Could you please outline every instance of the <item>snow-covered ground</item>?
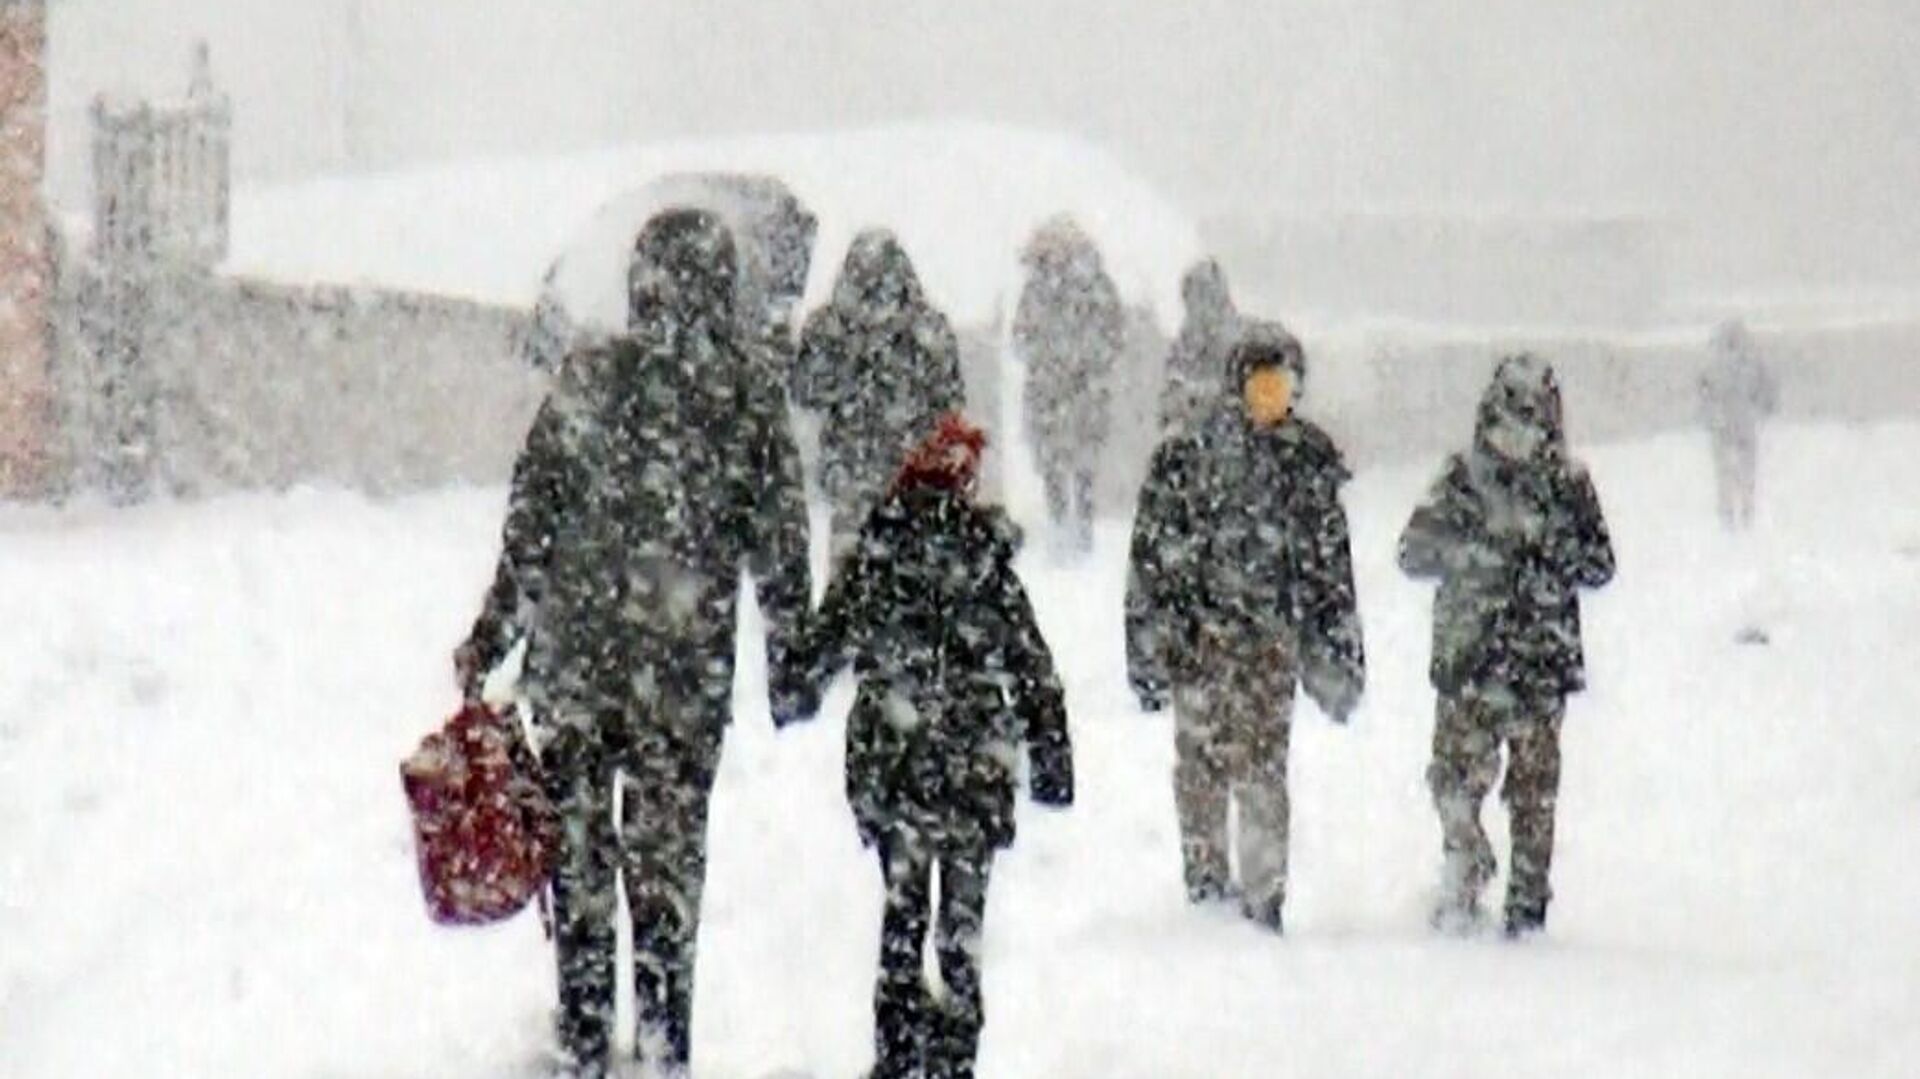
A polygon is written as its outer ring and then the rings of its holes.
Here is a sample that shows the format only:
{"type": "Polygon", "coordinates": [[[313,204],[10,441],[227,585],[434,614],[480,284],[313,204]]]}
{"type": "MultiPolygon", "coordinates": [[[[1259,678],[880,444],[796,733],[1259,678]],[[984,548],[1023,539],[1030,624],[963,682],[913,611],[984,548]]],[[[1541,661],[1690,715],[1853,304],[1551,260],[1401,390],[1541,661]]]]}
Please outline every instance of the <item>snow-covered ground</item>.
{"type": "MultiPolygon", "coordinates": [[[[1392,571],[1391,546],[1425,469],[1365,473],[1349,491],[1372,668],[1368,699],[1349,730],[1302,709],[1295,744],[1295,896],[1284,941],[1181,901],[1169,781],[1171,721],[1134,710],[1120,671],[1119,602],[1125,529],[1110,524],[1090,565],[1056,566],[1034,544],[1025,571],[1068,680],[1082,796],[1063,816],[1023,809],[1022,844],[998,864],[989,919],[983,1076],[1903,1076],[1920,1070],[1920,681],[1908,666],[1920,636],[1919,426],[1784,430],[1769,446],[1762,534],[1738,544],[1715,533],[1703,444],[1680,436],[1590,454],[1620,552],[1619,580],[1588,604],[1593,689],[1571,707],[1551,933],[1525,946],[1431,937],[1422,918],[1439,842],[1422,783],[1432,704],[1425,682],[1427,596],[1392,571]],[[1733,643],[1749,620],[1769,630],[1769,647],[1733,643]]],[[[381,502],[331,492],[133,510],[14,511],[0,517],[0,643],[0,1073],[10,1077],[147,1076],[527,1076],[543,1050],[552,978],[536,918],[473,932],[431,927],[418,897],[395,763],[453,704],[447,661],[487,577],[503,495],[484,489],[381,502]]],[[[774,736],[751,648],[717,794],[695,1035],[700,1076],[853,1075],[866,1065],[880,886],[840,800],[841,687],[816,725],[774,736]]]]}

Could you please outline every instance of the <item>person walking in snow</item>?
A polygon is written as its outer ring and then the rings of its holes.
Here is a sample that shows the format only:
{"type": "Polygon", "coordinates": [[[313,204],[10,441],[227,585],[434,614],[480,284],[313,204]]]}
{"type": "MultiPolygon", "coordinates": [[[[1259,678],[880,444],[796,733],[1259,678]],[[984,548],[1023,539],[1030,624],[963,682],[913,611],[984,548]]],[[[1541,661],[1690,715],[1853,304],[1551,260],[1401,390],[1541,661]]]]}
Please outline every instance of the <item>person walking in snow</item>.
{"type": "Polygon", "coordinates": [[[841,551],[881,496],[899,460],[926,435],[936,417],[962,407],[964,394],[957,339],[946,317],[930,305],[908,256],[891,232],[872,228],[854,238],[830,301],[807,319],[791,376],[793,402],[821,415],[820,484],[832,508],[834,548],[841,551]]]}
{"type": "Polygon", "coordinates": [[[878,853],[886,899],[874,1000],[876,1079],[964,1079],[971,1076],[984,1017],[980,968],[988,882],[994,854],[1014,841],[1017,759],[1025,751],[1034,801],[1063,808],[1072,802],[1074,778],[1062,687],[1013,563],[1019,533],[1003,514],[973,501],[984,435],[956,415],[948,415],[909,457],[836,572],[811,628],[807,650],[818,686],[840,668],[852,666],[860,683],[846,731],[846,790],[861,841],[878,853]],[[930,929],[945,1000],[938,999],[927,984],[923,954],[930,929]]]}
{"type": "Polygon", "coordinates": [[[1364,688],[1364,649],[1354,590],[1348,524],[1338,491],[1350,476],[1331,438],[1292,407],[1306,367],[1299,342],[1277,324],[1254,322],[1229,355],[1225,376],[1229,390],[1203,420],[1166,439],[1155,453],[1134,524],[1126,598],[1127,661],[1131,683],[1145,711],[1175,706],[1175,790],[1186,892],[1193,903],[1226,899],[1234,893],[1230,872],[1228,813],[1237,801],[1241,905],[1247,916],[1280,932],[1287,886],[1290,812],[1287,771],[1293,700],[1299,682],[1334,722],[1346,722],[1364,688]]]}
{"type": "Polygon", "coordinates": [[[614,1010],[616,878],[623,878],[632,923],[640,1053],[667,1074],[685,1074],[689,1059],[695,949],[704,874],[708,802],[730,713],[738,584],[742,568],[751,573],[766,621],[775,720],[812,710],[790,654],[812,595],[804,495],[781,389],[744,356],[732,312],[736,261],[731,236],[711,214],[682,209],[649,220],[637,239],[629,275],[630,333],[610,343],[568,355],[516,461],[496,578],[468,640],[456,651],[456,673],[469,699],[519,641],[527,642],[521,686],[535,720],[543,774],[564,824],[552,887],[559,982],[558,1041],[570,1075],[605,1075],[614,1010]],[[614,819],[618,784],[624,784],[623,817],[614,819]]]}
{"type": "Polygon", "coordinates": [[[1184,319],[1166,361],[1166,376],[1160,400],[1160,425],[1163,432],[1173,435],[1209,414],[1222,393],[1228,357],[1240,331],[1241,318],[1233,302],[1224,272],[1217,261],[1208,257],[1193,265],[1182,278],[1182,296],[1185,308],[1184,319]]]}
{"type": "Polygon", "coordinates": [[[1435,926],[1457,932],[1479,924],[1481,893],[1497,871],[1495,855],[1480,819],[1480,807],[1499,775],[1503,748],[1508,761],[1502,794],[1511,811],[1512,854],[1504,916],[1505,932],[1516,937],[1543,930],[1552,892],[1549,883],[1561,766],[1560,733],[1568,695],[1585,687],[1578,590],[1603,587],[1614,574],[1614,556],[1600,504],[1588,473],[1566,448],[1560,392],[1550,366],[1525,354],[1500,362],[1480,405],[1472,447],[1449,458],[1424,502],[1415,510],[1398,544],[1399,565],[1410,576],[1440,582],[1434,605],[1431,679],[1439,699],[1428,779],[1442,828],[1444,868],[1435,926]]]}
{"type": "Polygon", "coordinates": [[[1125,312],[1115,285],[1103,268],[1098,250],[1075,222],[1062,216],[1042,226],[1028,244],[1023,259],[1029,275],[1017,305],[1012,331],[1013,355],[1026,366],[1025,424],[1045,491],[1050,519],[1058,538],[1070,549],[1082,552],[1092,549],[1095,479],[1111,423],[1114,374],[1125,345],[1125,312]]]}
{"type": "Polygon", "coordinates": [[[1712,359],[1699,384],[1699,412],[1711,440],[1719,517],[1727,531],[1742,531],[1752,526],[1756,497],[1759,428],[1764,419],[1778,411],[1778,389],[1772,373],[1758,355],[1746,326],[1736,320],[1722,325],[1714,334],[1712,359]]]}

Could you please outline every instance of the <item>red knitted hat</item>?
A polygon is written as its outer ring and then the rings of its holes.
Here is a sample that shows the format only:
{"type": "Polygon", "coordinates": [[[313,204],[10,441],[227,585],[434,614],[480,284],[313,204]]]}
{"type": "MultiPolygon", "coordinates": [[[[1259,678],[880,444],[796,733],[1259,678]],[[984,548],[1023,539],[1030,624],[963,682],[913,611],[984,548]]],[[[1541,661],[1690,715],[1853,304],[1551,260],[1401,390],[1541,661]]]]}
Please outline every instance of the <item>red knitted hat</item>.
{"type": "Polygon", "coordinates": [[[956,492],[967,492],[975,485],[987,439],[985,433],[956,411],[941,415],[932,431],[907,457],[893,484],[897,490],[930,487],[956,492]]]}

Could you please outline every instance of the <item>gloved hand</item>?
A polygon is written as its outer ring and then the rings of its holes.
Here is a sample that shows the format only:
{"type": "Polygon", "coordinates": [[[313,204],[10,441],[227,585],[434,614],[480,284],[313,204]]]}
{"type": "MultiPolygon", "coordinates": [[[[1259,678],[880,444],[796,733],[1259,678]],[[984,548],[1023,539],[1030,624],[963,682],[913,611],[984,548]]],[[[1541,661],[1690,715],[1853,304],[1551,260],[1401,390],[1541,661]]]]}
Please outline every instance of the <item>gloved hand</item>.
{"type": "Polygon", "coordinates": [[[1072,805],[1074,798],[1074,778],[1071,751],[1063,747],[1050,749],[1036,747],[1030,759],[1030,794],[1035,803],[1052,808],[1065,808],[1072,805]]]}
{"type": "Polygon", "coordinates": [[[462,693],[463,700],[470,702],[479,700],[484,686],[486,672],[476,644],[470,639],[463,642],[454,650],[452,659],[456,685],[462,693]]]}
{"type": "Polygon", "coordinates": [[[1165,679],[1154,676],[1137,676],[1131,679],[1132,687],[1142,711],[1151,714],[1160,712],[1167,708],[1171,702],[1171,690],[1165,679]]]}
{"type": "Polygon", "coordinates": [[[1362,687],[1357,674],[1341,669],[1338,665],[1322,660],[1308,662],[1303,673],[1304,688],[1326,716],[1335,723],[1345,725],[1356,708],[1362,693],[1362,687]]]}

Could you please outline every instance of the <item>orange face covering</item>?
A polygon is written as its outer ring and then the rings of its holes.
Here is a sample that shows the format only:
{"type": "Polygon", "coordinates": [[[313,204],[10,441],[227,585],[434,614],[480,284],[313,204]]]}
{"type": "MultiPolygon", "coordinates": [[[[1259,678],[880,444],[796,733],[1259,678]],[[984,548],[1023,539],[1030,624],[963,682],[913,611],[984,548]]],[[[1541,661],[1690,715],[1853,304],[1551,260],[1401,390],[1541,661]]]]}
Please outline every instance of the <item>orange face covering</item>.
{"type": "Polygon", "coordinates": [[[1257,370],[1247,378],[1244,388],[1245,403],[1249,417],[1256,426],[1271,427],[1284,422],[1290,414],[1293,402],[1293,379],[1285,369],[1276,367],[1264,367],[1257,370]]]}

